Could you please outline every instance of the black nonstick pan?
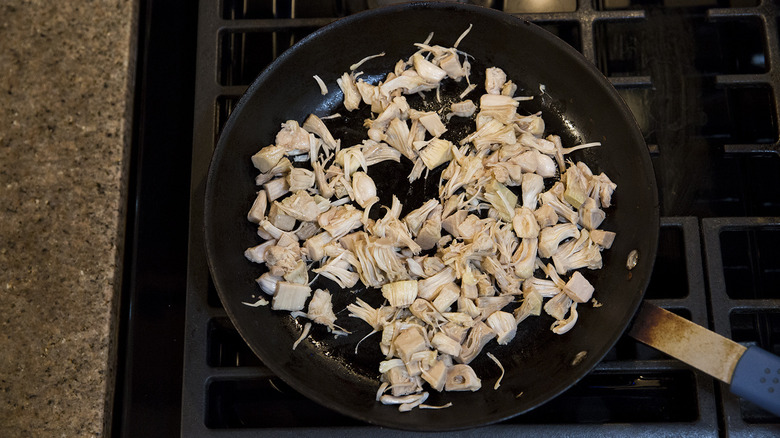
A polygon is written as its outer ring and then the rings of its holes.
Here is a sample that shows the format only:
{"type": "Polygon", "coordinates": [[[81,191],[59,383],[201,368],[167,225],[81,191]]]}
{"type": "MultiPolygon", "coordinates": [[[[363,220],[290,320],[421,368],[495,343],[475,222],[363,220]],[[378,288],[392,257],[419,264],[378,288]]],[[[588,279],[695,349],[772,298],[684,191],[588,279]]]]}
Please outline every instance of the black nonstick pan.
{"type": "MultiPolygon", "coordinates": [[[[246,91],[223,130],[212,160],[206,189],[205,228],[208,259],[214,283],[228,315],[253,351],[274,372],[300,393],[334,410],[376,425],[412,430],[452,430],[488,424],[531,410],[560,394],[592,369],[625,331],[640,304],[651,273],[657,245],[659,214],[655,180],[646,146],[631,113],[607,80],[579,53],[538,26],[494,10],[449,3],[423,3],[375,9],[343,19],[310,35],[277,59],[246,91]],[[553,319],[545,315],[524,321],[510,345],[500,346],[493,341],[487,347],[507,369],[499,390],[492,389],[501,371],[484,353],[471,363],[484,385],[478,392],[432,394],[426,403],[436,405],[452,402],[452,407],[439,410],[415,410],[405,413],[375,401],[381,356],[375,339],[366,339],[355,354],[355,344],[371,331],[367,324],[340,311],[357,296],[376,306],[383,300],[377,291],[361,289],[346,293],[320,279],[311,288],[326,286],[333,292],[337,323],[353,334],[335,339],[322,327],[314,326],[310,336],[293,351],[291,347],[301,334],[302,324],[287,313],[242,305],[263,294],[254,281],[265,269],[244,259],[243,250],[260,243],[255,228],[245,217],[257,190],[250,156],[271,143],[281,124],[290,118],[301,122],[311,113],[323,116],[338,112],[347,117],[327,123],[346,146],[359,142],[362,121],[368,114],[348,114],[335,80],[359,59],[384,51],[387,55],[367,61],[360,69],[368,79],[384,77],[399,59],[406,59],[417,49],[412,45],[434,32],[432,43],[449,47],[470,24],[474,27],[458,48],[474,57],[472,81],[481,86],[470,97],[476,100],[483,91],[484,67],[500,66],[519,87],[517,95],[535,96],[532,101],[521,102],[520,111],[531,113],[541,110],[549,133],[561,134],[565,147],[598,140],[603,146],[575,152],[570,158],[585,161],[595,173],[606,172],[618,187],[602,228],[618,233],[612,249],[603,253],[603,270],[585,272],[603,306],[580,305],[577,326],[564,336],[549,331],[553,319]],[[630,271],[625,264],[632,250],[638,254],[638,263],[630,271]],[[317,74],[329,87],[324,97],[312,76],[317,74]]],[[[400,164],[377,165],[368,169],[377,184],[382,204],[387,205],[394,193],[409,211],[436,194],[437,174],[411,185],[405,179],[412,165],[403,158],[400,164]]],[[[443,88],[443,99],[453,99],[466,84],[443,88]]]]}

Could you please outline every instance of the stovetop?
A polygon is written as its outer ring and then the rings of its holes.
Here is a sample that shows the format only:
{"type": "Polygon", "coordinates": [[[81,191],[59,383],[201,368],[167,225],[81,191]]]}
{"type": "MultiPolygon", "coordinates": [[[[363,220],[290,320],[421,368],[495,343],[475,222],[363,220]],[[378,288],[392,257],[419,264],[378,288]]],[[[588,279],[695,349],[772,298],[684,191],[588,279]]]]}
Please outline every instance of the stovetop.
{"type": "MultiPolygon", "coordinates": [[[[315,404],[290,389],[255,357],[230,323],[209,278],[202,238],[203,192],[209,160],[221,128],[246,87],[279,54],[306,35],[336,19],[387,2],[362,0],[203,0],[198,4],[145,0],[142,7],[126,272],[121,321],[121,351],[113,433],[117,436],[293,436],[313,434],[396,436],[397,432],[366,425],[315,404]]],[[[477,2],[518,15],[547,29],[578,49],[608,77],[631,109],[646,139],[658,182],[662,216],[658,257],[646,299],[742,343],[780,353],[780,222],[780,169],[778,108],[780,85],[779,6],[770,0],[507,0],[477,2]]],[[[606,435],[778,436],[780,419],[732,396],[725,385],[625,336],[590,374],[564,394],[532,412],[493,426],[463,432],[474,436],[485,434],[606,435]]]]}

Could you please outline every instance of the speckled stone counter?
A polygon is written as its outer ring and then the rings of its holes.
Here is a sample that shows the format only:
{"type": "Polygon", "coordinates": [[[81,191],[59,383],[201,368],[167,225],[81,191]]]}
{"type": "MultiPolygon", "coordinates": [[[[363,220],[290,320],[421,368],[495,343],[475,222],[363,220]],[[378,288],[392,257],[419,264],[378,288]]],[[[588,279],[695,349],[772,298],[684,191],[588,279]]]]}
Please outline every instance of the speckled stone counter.
{"type": "Polygon", "coordinates": [[[121,280],[121,260],[132,101],[137,6],[135,0],[116,0],[69,2],[6,0],[0,3],[0,436],[98,436],[107,434],[113,393],[115,317],[121,280]]]}

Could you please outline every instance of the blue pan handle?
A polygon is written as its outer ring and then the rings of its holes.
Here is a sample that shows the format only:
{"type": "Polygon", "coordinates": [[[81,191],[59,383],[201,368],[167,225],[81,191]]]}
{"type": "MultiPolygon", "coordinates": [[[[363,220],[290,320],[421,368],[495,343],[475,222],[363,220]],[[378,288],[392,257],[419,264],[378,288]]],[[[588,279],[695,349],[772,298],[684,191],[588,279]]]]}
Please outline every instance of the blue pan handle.
{"type": "Polygon", "coordinates": [[[780,357],[754,346],[747,349],[738,362],[732,375],[731,392],[736,395],[752,402],[775,415],[780,416],[780,357]]]}

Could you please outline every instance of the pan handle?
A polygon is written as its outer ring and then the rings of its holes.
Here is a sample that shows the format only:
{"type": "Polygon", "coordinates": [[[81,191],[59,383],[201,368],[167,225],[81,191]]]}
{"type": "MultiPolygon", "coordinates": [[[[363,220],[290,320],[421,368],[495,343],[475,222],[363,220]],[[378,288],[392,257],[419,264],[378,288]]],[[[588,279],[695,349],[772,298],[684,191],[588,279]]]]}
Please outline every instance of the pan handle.
{"type": "Polygon", "coordinates": [[[731,392],[760,406],[780,417],[780,357],[770,353],[758,347],[753,346],[747,349],[736,365],[731,382],[731,392]]]}
{"type": "Polygon", "coordinates": [[[645,302],[641,307],[629,332],[632,337],[688,364],[730,385],[731,392],[758,405],[771,413],[780,416],[780,358],[757,347],[747,348],[688,320],[652,304],[645,302]]]}

